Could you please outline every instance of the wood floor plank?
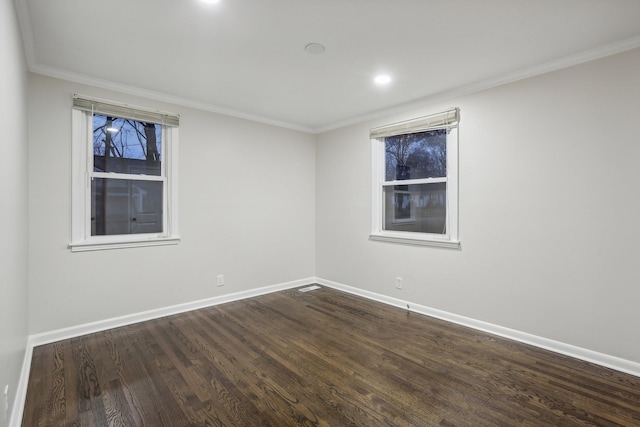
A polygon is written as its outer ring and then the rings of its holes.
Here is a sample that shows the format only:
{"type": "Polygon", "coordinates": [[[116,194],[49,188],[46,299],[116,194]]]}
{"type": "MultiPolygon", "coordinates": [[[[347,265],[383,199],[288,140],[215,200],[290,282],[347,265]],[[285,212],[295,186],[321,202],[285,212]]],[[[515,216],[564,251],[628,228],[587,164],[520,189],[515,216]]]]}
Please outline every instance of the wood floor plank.
{"type": "Polygon", "coordinates": [[[356,426],[640,426],[640,378],[457,325],[326,288],[304,293],[288,290],[105,331],[34,348],[23,422],[24,427],[43,426],[356,426]]]}
{"type": "MultiPolygon", "coordinates": [[[[338,342],[322,337],[323,330],[306,326],[300,328],[297,322],[290,322],[285,330],[272,335],[282,340],[288,340],[288,344],[282,343],[274,348],[287,348],[289,355],[303,355],[308,354],[312,356],[317,356],[304,350],[309,348],[314,344],[325,347],[324,354],[331,353],[339,344],[345,347],[356,348],[351,344],[343,339],[338,342]],[[286,331],[292,332],[287,335],[286,331]]],[[[344,357],[337,360],[333,358],[311,361],[297,361],[297,367],[305,371],[304,364],[313,363],[309,377],[324,377],[323,373],[328,373],[328,377],[334,377],[338,371],[341,376],[350,376],[350,383],[356,385],[364,383],[353,373],[363,369],[363,357],[369,357],[369,352],[365,354],[357,354],[359,360],[355,361],[344,357]]],[[[357,391],[362,390],[368,394],[366,387],[359,386],[347,391],[343,391],[342,395],[349,395],[353,398],[359,397],[357,406],[372,405],[369,411],[364,411],[363,413],[375,414],[374,407],[382,402],[386,404],[393,399],[390,395],[384,399],[378,399],[370,402],[369,396],[364,396],[357,391]]],[[[255,339],[259,340],[261,336],[269,335],[265,328],[274,323],[264,322],[259,325],[255,339]]],[[[257,307],[254,300],[251,307],[262,315],[270,316],[268,307],[257,307]]],[[[245,318],[250,317],[250,312],[246,311],[234,311],[236,315],[245,318]]],[[[278,313],[274,316],[272,312],[271,318],[287,318],[286,314],[278,313]]],[[[360,420],[362,426],[371,420],[360,420]]],[[[294,365],[286,364],[287,369],[291,370],[294,365]]],[[[347,351],[340,351],[343,356],[347,355],[347,351]]],[[[372,376],[373,372],[367,375],[372,376]]]]}

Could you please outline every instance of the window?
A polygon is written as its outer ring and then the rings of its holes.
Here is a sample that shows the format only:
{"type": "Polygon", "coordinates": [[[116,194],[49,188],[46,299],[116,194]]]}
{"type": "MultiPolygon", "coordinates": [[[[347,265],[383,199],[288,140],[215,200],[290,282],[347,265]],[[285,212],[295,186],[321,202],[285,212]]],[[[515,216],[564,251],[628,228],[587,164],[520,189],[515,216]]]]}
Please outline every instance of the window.
{"type": "Polygon", "coordinates": [[[459,115],[457,108],[445,112],[408,121],[371,129],[372,157],[372,228],[371,239],[406,243],[458,248],[457,147],[458,143],[457,130],[459,115]]]}
{"type": "Polygon", "coordinates": [[[74,95],[72,115],[73,170],[72,199],[72,240],[70,244],[71,251],[80,251],[169,244],[178,244],[177,168],[177,153],[179,117],[175,114],[149,110],[78,95],[74,95]]]}

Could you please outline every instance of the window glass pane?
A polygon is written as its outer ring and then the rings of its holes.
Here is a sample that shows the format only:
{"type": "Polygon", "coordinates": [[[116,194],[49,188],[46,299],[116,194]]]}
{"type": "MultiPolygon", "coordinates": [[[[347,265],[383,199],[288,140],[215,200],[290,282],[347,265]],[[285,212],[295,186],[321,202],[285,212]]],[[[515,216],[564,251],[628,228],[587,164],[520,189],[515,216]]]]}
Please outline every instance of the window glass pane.
{"type": "Polygon", "coordinates": [[[386,137],[385,142],[385,181],[446,177],[446,145],[447,133],[445,129],[386,137]]]}
{"type": "Polygon", "coordinates": [[[113,179],[95,178],[92,180],[91,195],[91,235],[119,235],[149,233],[159,233],[163,231],[162,209],[163,203],[163,182],[113,179]]]}
{"type": "Polygon", "coordinates": [[[384,187],[384,230],[441,234],[446,234],[446,183],[435,183],[433,184],[425,184],[390,186],[384,187]]]}
{"type": "Polygon", "coordinates": [[[140,174],[161,176],[162,131],[162,126],[154,123],[145,123],[133,120],[97,115],[93,115],[93,138],[94,172],[110,172],[132,174],[140,174]]]}

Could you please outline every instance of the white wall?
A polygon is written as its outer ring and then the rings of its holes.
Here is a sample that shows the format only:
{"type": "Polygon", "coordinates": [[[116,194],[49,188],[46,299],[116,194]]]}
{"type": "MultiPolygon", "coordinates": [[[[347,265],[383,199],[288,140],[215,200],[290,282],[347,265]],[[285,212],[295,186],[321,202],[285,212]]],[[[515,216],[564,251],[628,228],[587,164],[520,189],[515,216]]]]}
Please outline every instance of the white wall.
{"type": "Polygon", "coordinates": [[[29,85],[30,245],[30,333],[34,334],[251,289],[315,276],[315,139],[312,135],[80,85],[30,73],[29,85]],[[74,92],[179,113],[181,117],[179,187],[181,244],[173,246],[71,253],[67,247],[70,239],[71,97],[74,92]],[[216,274],[225,274],[225,287],[216,287],[216,274]]]}
{"type": "Polygon", "coordinates": [[[368,123],[360,124],[319,135],[317,150],[317,276],[330,280],[640,363],[640,341],[638,337],[640,289],[639,259],[640,213],[640,49],[599,60],[368,123]],[[368,132],[371,127],[438,112],[449,107],[460,107],[460,251],[369,241],[370,221],[370,147],[368,132]],[[404,277],[404,290],[394,290],[394,277],[404,277]]]}
{"type": "Polygon", "coordinates": [[[27,342],[27,287],[28,281],[27,234],[27,170],[27,118],[26,114],[27,72],[13,1],[3,0],[0,4],[0,127],[3,134],[0,155],[0,308],[0,398],[0,426],[6,426],[3,394],[5,385],[9,385],[9,403],[14,400],[27,342]]]}

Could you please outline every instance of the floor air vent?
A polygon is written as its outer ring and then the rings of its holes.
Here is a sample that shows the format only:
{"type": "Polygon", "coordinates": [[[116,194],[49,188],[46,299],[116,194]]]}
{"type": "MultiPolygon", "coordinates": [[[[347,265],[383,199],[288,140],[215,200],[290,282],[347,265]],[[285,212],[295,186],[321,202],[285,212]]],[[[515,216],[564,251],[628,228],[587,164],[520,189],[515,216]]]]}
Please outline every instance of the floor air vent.
{"type": "Polygon", "coordinates": [[[316,285],[312,285],[307,287],[298,289],[298,291],[302,292],[306,292],[319,289],[322,287],[316,285]]]}

